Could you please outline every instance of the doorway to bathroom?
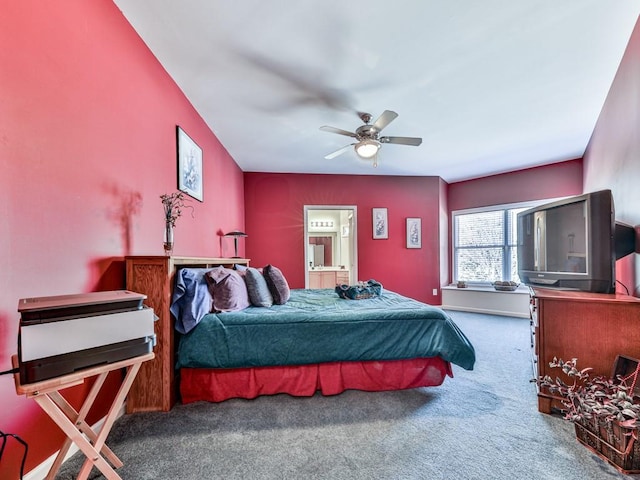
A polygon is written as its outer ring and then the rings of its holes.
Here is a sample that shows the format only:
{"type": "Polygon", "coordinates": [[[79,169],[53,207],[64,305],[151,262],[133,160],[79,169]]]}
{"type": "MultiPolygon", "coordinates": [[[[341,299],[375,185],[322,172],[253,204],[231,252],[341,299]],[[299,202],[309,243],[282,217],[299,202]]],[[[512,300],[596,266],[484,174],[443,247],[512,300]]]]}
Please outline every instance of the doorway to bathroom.
{"type": "Polygon", "coordinates": [[[305,277],[305,288],[334,288],[336,284],[346,284],[353,285],[357,280],[357,206],[317,205],[304,205],[305,277]]]}

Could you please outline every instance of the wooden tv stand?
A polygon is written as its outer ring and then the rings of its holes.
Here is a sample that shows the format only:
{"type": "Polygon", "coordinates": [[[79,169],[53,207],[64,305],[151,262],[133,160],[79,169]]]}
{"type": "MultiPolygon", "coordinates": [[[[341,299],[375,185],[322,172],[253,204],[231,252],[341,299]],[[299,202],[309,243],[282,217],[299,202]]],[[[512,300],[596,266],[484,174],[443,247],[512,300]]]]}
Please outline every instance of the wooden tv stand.
{"type": "MultiPolygon", "coordinates": [[[[534,377],[549,375],[554,378],[559,374],[558,370],[549,368],[549,363],[555,357],[565,360],[578,358],[578,369],[592,367],[591,376],[600,375],[611,376],[617,354],[640,359],[640,298],[618,294],[597,294],[584,292],[533,288],[531,298],[531,342],[534,377]]],[[[538,388],[538,411],[545,413],[551,413],[558,410],[562,407],[560,400],[547,392],[538,388]]]]}

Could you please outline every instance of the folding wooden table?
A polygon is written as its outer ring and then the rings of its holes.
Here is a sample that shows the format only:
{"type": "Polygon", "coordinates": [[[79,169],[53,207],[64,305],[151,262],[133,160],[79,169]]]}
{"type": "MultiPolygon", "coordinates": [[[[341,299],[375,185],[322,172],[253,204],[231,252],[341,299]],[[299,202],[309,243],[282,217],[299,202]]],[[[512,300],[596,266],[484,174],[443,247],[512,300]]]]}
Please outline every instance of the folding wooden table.
{"type": "MultiPolygon", "coordinates": [[[[113,469],[121,467],[124,463],[106,446],[105,441],[123,404],[142,363],[154,358],[154,352],[105,365],[84,369],[73,373],[34,383],[21,385],[19,373],[14,374],[16,393],[34,399],[47,414],[63,431],[68,436],[59,452],[46,478],[48,480],[54,479],[72,443],[75,443],[87,458],[79,472],[77,480],[86,480],[94,464],[109,480],[122,479],[113,469]],[[126,369],[125,377],[100,428],[95,431],[87,424],[85,420],[109,372],[123,368],[126,369]],[[79,411],[75,410],[60,393],[61,390],[84,383],[87,379],[93,376],[97,377],[79,411]]],[[[12,360],[14,367],[18,367],[17,355],[13,355],[12,360]]]]}

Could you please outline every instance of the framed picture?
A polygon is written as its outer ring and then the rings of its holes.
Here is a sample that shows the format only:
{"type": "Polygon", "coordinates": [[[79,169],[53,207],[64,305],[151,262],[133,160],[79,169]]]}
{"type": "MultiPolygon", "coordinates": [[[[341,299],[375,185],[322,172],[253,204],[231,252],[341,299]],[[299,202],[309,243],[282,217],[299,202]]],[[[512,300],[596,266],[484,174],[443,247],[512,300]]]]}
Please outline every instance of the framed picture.
{"type": "Polygon", "coordinates": [[[186,193],[192,197],[202,202],[203,200],[203,182],[202,159],[202,149],[177,125],[177,146],[178,168],[178,189],[186,193]]]}
{"type": "Polygon", "coordinates": [[[373,234],[373,239],[388,239],[388,225],[387,208],[372,208],[373,234]]]}
{"type": "Polygon", "coordinates": [[[408,249],[415,248],[421,248],[421,218],[406,218],[406,246],[408,249]]]}

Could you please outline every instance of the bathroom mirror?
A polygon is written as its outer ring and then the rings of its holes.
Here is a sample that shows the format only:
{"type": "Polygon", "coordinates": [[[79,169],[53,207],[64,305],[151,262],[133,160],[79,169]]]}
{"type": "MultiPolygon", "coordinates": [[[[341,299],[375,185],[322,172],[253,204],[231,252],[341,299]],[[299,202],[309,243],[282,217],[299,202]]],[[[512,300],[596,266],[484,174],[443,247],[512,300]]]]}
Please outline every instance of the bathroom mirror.
{"type": "MultiPolygon", "coordinates": [[[[314,281],[318,272],[325,272],[325,278],[330,271],[342,272],[335,278],[344,281],[354,282],[357,277],[356,206],[323,206],[305,206],[305,282],[306,288],[313,288],[316,284],[315,280],[309,287],[309,273],[311,272],[314,281]]],[[[325,279],[328,284],[332,282],[325,279]]]]}

